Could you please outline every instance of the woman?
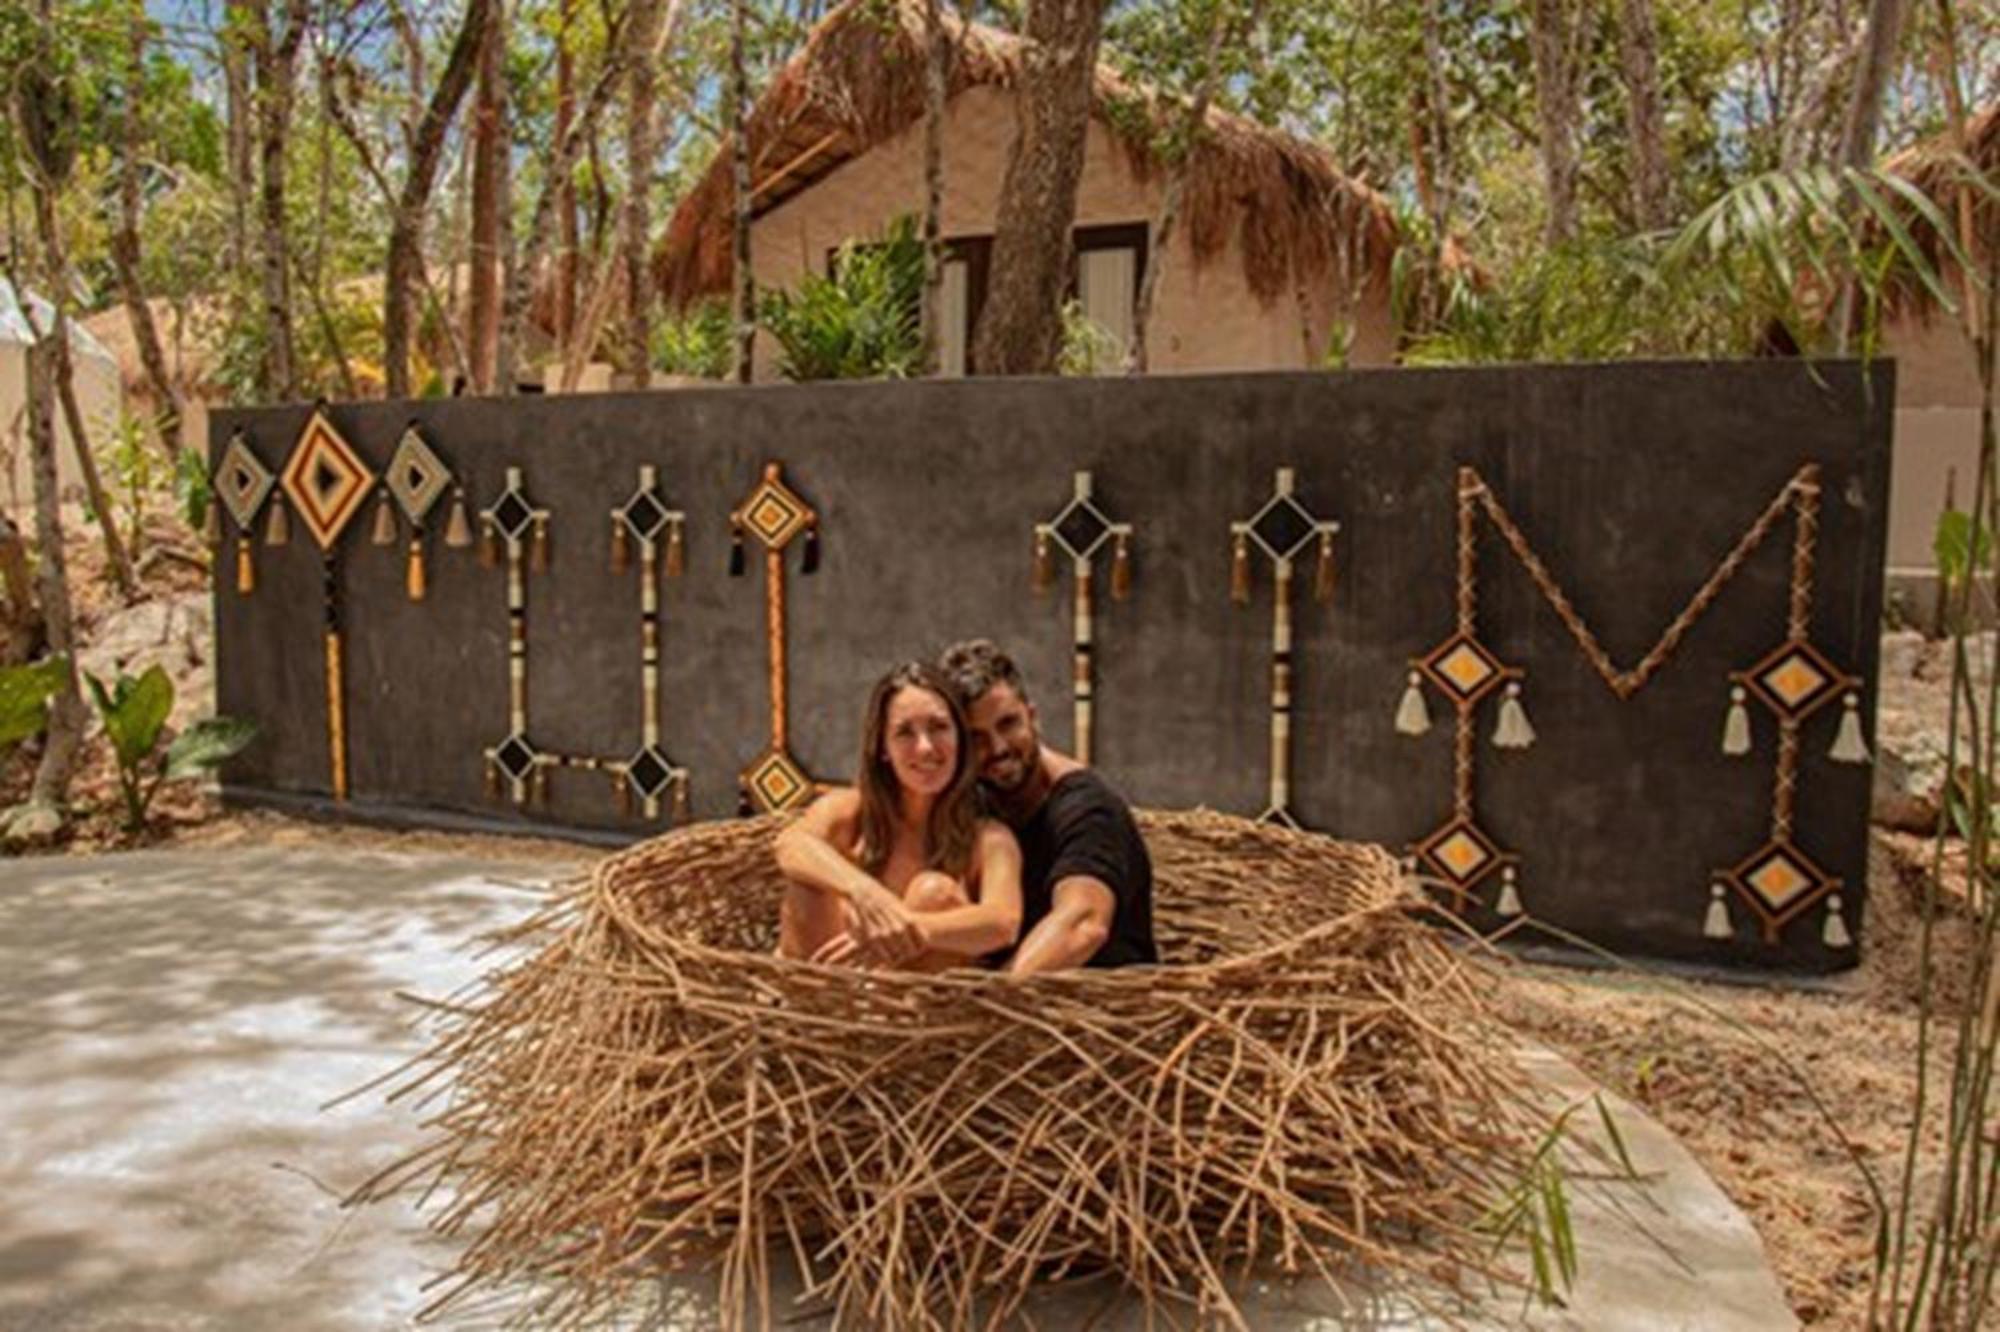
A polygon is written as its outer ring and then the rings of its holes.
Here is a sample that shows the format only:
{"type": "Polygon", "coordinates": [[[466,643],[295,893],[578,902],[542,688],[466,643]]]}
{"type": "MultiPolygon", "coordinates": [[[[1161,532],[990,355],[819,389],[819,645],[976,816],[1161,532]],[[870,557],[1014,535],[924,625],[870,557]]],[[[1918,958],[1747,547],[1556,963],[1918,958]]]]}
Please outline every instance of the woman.
{"type": "Polygon", "coordinates": [[[1020,853],[1012,833],[1001,823],[979,818],[966,721],[946,682],[928,665],[912,661],[891,670],[875,686],[868,701],[857,784],[822,796],[775,841],[776,861],[789,882],[781,909],[779,954],[830,963],[932,970],[963,964],[1015,944],[1021,921],[1020,853]]]}

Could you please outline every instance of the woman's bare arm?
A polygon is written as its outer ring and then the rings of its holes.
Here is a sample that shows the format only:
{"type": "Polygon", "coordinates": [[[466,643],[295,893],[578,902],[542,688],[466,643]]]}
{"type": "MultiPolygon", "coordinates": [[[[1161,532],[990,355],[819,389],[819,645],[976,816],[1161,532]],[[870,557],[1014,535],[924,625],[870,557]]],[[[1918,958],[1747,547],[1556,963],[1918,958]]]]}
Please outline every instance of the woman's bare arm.
{"type": "Polygon", "coordinates": [[[891,952],[915,952],[923,946],[915,917],[896,894],[849,859],[841,847],[852,842],[859,813],[859,793],[848,787],[824,794],[774,840],[774,853],[779,870],[792,883],[839,897],[853,910],[850,932],[857,943],[891,952]]]}
{"type": "Polygon", "coordinates": [[[983,821],[974,846],[973,856],[979,888],[977,904],[914,917],[927,949],[973,958],[1012,945],[1019,934],[1022,915],[1021,858],[1016,838],[1002,823],[983,821]]]}

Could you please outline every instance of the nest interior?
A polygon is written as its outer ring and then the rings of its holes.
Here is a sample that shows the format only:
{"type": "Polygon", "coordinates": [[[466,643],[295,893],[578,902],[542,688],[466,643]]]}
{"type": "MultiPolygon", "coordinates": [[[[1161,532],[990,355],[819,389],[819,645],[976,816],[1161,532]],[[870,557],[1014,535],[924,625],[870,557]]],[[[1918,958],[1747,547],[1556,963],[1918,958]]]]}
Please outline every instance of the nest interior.
{"type": "Polygon", "coordinates": [[[1141,816],[1155,865],[1160,966],[1018,978],[969,969],[933,975],[852,971],[772,956],[779,891],[767,819],[686,828],[618,853],[507,939],[523,949],[470,1002],[445,1009],[444,1030],[399,1091],[439,1098],[432,1140],[356,1195],[437,1189],[433,1225],[466,1241],[435,1311],[493,1287],[536,1288],[536,1325],[571,1324],[603,1315],[659,1269],[718,1272],[718,1320],[731,1327],[771,1319],[769,1254],[789,1247],[813,1300],[848,1327],[957,1327],[1003,1319],[1038,1283],[1080,1269],[1109,1269],[1150,1305],[1171,1302],[1241,1325],[1228,1277],[1253,1270],[1327,1275],[1353,1259],[1451,1280],[1491,1268],[1478,1220],[1509,1180],[1523,1144],[1503,1044],[1493,1041],[1471,964],[1444,943],[1384,850],[1201,813],[1141,816]]]}

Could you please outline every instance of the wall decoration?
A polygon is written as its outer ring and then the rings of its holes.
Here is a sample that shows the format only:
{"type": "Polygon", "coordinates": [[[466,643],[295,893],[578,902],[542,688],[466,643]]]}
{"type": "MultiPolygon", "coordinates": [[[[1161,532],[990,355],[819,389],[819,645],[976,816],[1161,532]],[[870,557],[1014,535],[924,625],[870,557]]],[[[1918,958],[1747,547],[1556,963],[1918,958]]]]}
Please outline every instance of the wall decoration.
{"type": "Polygon", "coordinates": [[[788,749],[785,573],[784,550],[795,538],[804,537],[803,573],[814,574],[818,563],[818,514],[784,483],[781,462],[766,463],[760,482],[730,515],[731,537],[730,575],[741,576],[745,571],[743,538],[746,532],[765,546],[770,734],[770,747],[739,774],[740,814],[795,808],[811,797],[816,787],[788,749]]]}
{"type": "MultiPolygon", "coordinates": [[[[336,557],[338,540],[361,507],[376,478],[329,418],[323,403],[315,407],[283,470],[281,486],[322,552],[327,729],[333,797],[344,801],[348,794],[343,649],[336,557]]],[[[272,535],[271,544],[282,544],[284,536],[272,535]]],[[[274,511],[273,532],[277,531],[279,509],[274,511]]]]}
{"type": "Polygon", "coordinates": [[[240,426],[232,432],[220,462],[211,479],[211,489],[218,503],[209,505],[206,522],[211,547],[219,551],[221,536],[219,509],[226,509],[237,527],[235,582],[237,593],[248,596],[256,589],[252,534],[258,514],[276,486],[276,478],[251,449],[246,431],[240,426]]]}
{"type": "Polygon", "coordinates": [[[485,751],[488,794],[498,795],[504,782],[508,796],[516,806],[547,799],[548,769],[561,763],[559,757],[538,751],[528,739],[526,583],[528,573],[547,571],[550,512],[535,505],[525,493],[521,467],[507,467],[505,488],[490,508],[481,511],[480,563],[495,566],[504,548],[507,575],[509,730],[505,738],[485,751]]]}
{"type": "Polygon", "coordinates": [[[508,468],[506,490],[481,517],[485,548],[498,554],[503,542],[508,570],[509,657],[509,734],[485,753],[488,797],[507,796],[514,804],[547,803],[551,770],[561,768],[607,773],[620,812],[630,817],[636,802],[647,819],[659,819],[663,802],[670,797],[675,822],[689,817],[688,769],[674,762],[662,747],[659,682],[661,548],[664,543],[666,577],[678,577],[682,571],[684,513],[668,508],[660,497],[656,466],[641,464],[635,492],[611,512],[611,573],[622,576],[629,568],[629,543],[637,542],[640,556],[641,731],[639,748],[629,756],[616,758],[558,753],[531,742],[528,690],[526,572],[548,569],[550,514],[527,498],[520,468],[508,468]]]}
{"type": "Polygon", "coordinates": [[[463,488],[457,486],[447,466],[427,444],[416,421],[405,427],[385,474],[375,523],[374,544],[392,547],[397,538],[396,520],[390,508],[391,497],[412,528],[407,548],[405,591],[411,601],[424,600],[427,584],[424,557],[424,527],[428,515],[448,488],[455,492],[453,511],[447,526],[446,544],[457,548],[472,545],[463,488]]]}
{"type": "Polygon", "coordinates": [[[1521,670],[1502,664],[1477,638],[1476,522],[1483,513],[1615,697],[1629,701],[1667,664],[1694,625],[1746,561],[1786,516],[1793,518],[1794,539],[1786,639],[1751,668],[1734,674],[1722,745],[1725,755],[1741,756],[1753,748],[1747,701],[1753,695],[1776,716],[1778,727],[1770,838],[1744,861],[1716,874],[1709,887],[1702,933],[1715,940],[1733,937],[1726,899],[1731,889],[1761,918],[1765,943],[1776,944],[1781,926],[1823,899],[1829,908],[1822,939],[1831,948],[1851,945],[1836,880],[1826,875],[1792,841],[1801,723],[1839,696],[1844,714],[1828,758],[1847,763],[1869,762],[1858,713],[1860,680],[1837,669],[1808,639],[1820,494],[1818,464],[1807,463],[1783,485],[1640,660],[1628,669],[1617,666],[1516,522],[1474,467],[1459,467],[1457,483],[1457,624],[1455,633],[1412,666],[1395,722],[1398,732],[1416,737],[1430,729],[1422,688],[1427,684],[1451,701],[1456,714],[1453,812],[1448,822],[1413,847],[1414,860],[1432,872],[1462,910],[1476,885],[1498,869],[1503,883],[1494,908],[1503,917],[1522,912],[1514,855],[1502,851],[1479,827],[1474,806],[1474,718],[1478,705],[1498,689],[1503,694],[1492,742],[1499,749],[1531,746],[1535,736],[1520,700],[1521,670]]]}
{"type": "Polygon", "coordinates": [[[1318,547],[1313,597],[1321,604],[1331,603],[1335,583],[1334,538],[1341,524],[1315,517],[1296,497],[1294,468],[1278,467],[1273,494],[1248,520],[1231,522],[1231,600],[1245,606],[1251,599],[1252,574],[1250,552],[1253,544],[1272,561],[1274,569],[1270,735],[1270,770],[1268,804],[1257,820],[1300,828],[1290,809],[1290,766],[1292,658],[1292,589],[1294,563],[1308,547],[1318,547]]]}
{"type": "Polygon", "coordinates": [[[1074,474],[1072,499],[1048,522],[1035,524],[1033,587],[1038,595],[1050,591],[1054,581],[1054,548],[1058,546],[1069,556],[1073,575],[1073,636],[1074,756],[1085,765],[1093,761],[1093,663],[1095,623],[1093,557],[1108,542],[1114,550],[1110,589],[1112,599],[1122,601],[1130,594],[1132,524],[1111,521],[1094,502],[1092,472],[1080,470],[1074,474]]]}

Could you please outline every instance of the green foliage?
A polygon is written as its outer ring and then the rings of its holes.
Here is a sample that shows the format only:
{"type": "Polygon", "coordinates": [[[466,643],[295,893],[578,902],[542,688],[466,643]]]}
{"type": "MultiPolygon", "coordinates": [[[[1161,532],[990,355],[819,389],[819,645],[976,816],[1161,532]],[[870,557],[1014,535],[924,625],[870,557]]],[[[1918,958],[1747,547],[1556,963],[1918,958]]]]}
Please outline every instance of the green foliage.
{"type": "Polygon", "coordinates": [[[215,500],[203,456],[199,450],[187,450],[176,455],[172,480],[174,496],[181,516],[194,532],[203,532],[209,508],[215,500]]]}
{"type": "Polygon", "coordinates": [[[759,304],[760,323],[777,339],[781,350],[780,373],[794,381],[911,376],[919,370],[921,353],[919,314],[923,277],[923,247],[912,215],[894,219],[882,241],[864,245],[848,240],[836,254],[831,278],[809,273],[796,291],[765,292],[759,304]]]}
{"type": "Polygon", "coordinates": [[[651,357],[654,368],[665,373],[719,379],[726,377],[731,367],[733,354],[733,323],[728,303],[708,300],[675,318],[664,319],[654,324],[651,357]]]}
{"type": "Polygon", "coordinates": [[[36,662],[0,668],[0,754],[43,730],[47,724],[47,702],[64,686],[69,668],[67,657],[55,656],[36,662]]]}
{"type": "Polygon", "coordinates": [[[123,508],[131,555],[135,558],[140,554],[144,537],[144,521],[148,500],[158,483],[160,456],[147,440],[144,423],[130,412],[120,412],[109,457],[118,506],[123,508]]]}
{"type": "Polygon", "coordinates": [[[256,724],[242,719],[211,717],[194,723],[161,749],[174,695],[172,681],[157,663],[136,679],[121,673],[110,687],[95,674],[86,675],[90,693],[113,748],[125,810],[125,831],[142,831],[152,801],[167,782],[203,775],[243,749],[255,737],[256,724]]]}
{"type": "Polygon", "coordinates": [[[1058,374],[1065,376],[1088,376],[1116,373],[1122,369],[1126,351],[1111,332],[1085,314],[1079,300],[1072,298],[1064,302],[1062,310],[1062,337],[1057,364],[1058,374]]]}

